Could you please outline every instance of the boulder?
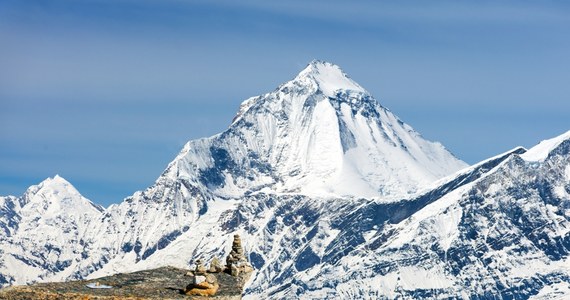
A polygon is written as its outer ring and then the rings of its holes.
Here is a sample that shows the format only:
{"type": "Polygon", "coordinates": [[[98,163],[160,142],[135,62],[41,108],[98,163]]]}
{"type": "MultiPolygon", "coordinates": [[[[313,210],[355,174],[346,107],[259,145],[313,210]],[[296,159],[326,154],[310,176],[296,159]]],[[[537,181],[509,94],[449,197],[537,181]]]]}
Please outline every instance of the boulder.
{"type": "Polygon", "coordinates": [[[215,275],[211,274],[205,275],[196,275],[192,277],[191,282],[185,289],[185,294],[190,295],[208,296],[212,296],[216,294],[219,288],[218,280],[215,275]]]}
{"type": "Polygon", "coordinates": [[[223,267],[220,263],[220,262],[217,257],[216,258],[215,256],[210,264],[209,272],[212,273],[219,273],[223,271],[223,267]]]}

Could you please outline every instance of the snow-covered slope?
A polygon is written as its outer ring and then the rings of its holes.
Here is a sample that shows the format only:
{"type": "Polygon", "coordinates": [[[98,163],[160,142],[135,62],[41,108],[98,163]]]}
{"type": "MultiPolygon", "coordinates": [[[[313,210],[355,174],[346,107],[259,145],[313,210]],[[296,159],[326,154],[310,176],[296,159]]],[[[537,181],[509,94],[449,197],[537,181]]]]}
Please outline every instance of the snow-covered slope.
{"type": "MultiPolygon", "coordinates": [[[[539,157],[547,157],[541,162],[524,160],[526,149],[517,148],[470,167],[438,181],[421,193],[400,201],[385,201],[381,198],[365,199],[318,197],[295,194],[254,193],[230,204],[224,200],[214,200],[209,209],[191,228],[177,239],[145,260],[137,263],[120,263],[114,271],[152,268],[164,264],[178,265],[187,263],[194,257],[210,258],[224,256],[232,233],[239,232],[256,272],[248,286],[246,298],[316,298],[345,299],[410,297],[415,298],[491,298],[495,297],[525,299],[535,296],[547,299],[569,296],[570,262],[568,255],[570,248],[570,140],[563,135],[539,157]]],[[[111,271],[104,268],[91,276],[99,276],[111,271]]],[[[537,153],[537,147],[527,153],[537,153]]]]}
{"type": "Polygon", "coordinates": [[[566,142],[570,139],[570,131],[565,133],[551,139],[546,140],[542,141],[537,145],[529,150],[520,157],[529,162],[542,162],[548,158],[552,155],[559,155],[558,151],[564,151],[565,148],[560,145],[566,142]]]}
{"type": "Polygon", "coordinates": [[[237,198],[254,191],[293,193],[309,195],[370,197],[377,196],[397,196],[409,194],[437,179],[450,174],[466,166],[447,151],[441,144],[427,141],[411,128],[382,106],[365,90],[345,74],[338,66],[323,61],[312,61],[298,76],[269,93],[251,98],[243,102],[229,129],[211,138],[189,142],[177,158],[171,163],[164,176],[173,179],[184,178],[196,186],[204,186],[215,195],[222,198],[237,198]]]}
{"type": "MultiPolygon", "coordinates": [[[[440,194],[437,189],[411,200],[391,204],[375,203],[366,204],[344,218],[344,224],[338,226],[337,240],[346,242],[329,248],[350,249],[333,264],[316,264],[317,271],[307,270],[290,276],[290,285],[285,284],[269,288],[269,295],[278,298],[294,295],[305,298],[431,298],[444,299],[460,297],[466,299],[496,298],[505,299],[526,299],[533,297],[544,299],[567,299],[570,295],[570,138],[567,133],[538,146],[523,154],[524,150],[520,149],[459,173],[457,178],[441,185],[446,191],[440,194]]],[[[260,288],[258,296],[266,293],[260,288]]]]}
{"type": "MultiPolygon", "coordinates": [[[[239,232],[257,272],[248,286],[246,297],[251,299],[316,298],[343,299],[402,298],[473,299],[482,298],[525,299],[535,296],[542,299],[570,297],[570,254],[570,140],[563,135],[539,157],[547,157],[542,162],[524,161],[526,149],[518,148],[480,163],[439,181],[423,193],[401,201],[384,201],[380,199],[317,198],[300,195],[280,195],[259,193],[245,197],[235,208],[209,211],[205,216],[211,222],[197,222],[194,228],[200,239],[187,232],[155,256],[160,261],[175,265],[180,258],[221,256],[227,248],[217,237],[239,232]]],[[[154,267],[158,262],[151,259],[144,262],[144,267],[154,267]]],[[[528,151],[536,154],[537,147],[528,151]]]]}

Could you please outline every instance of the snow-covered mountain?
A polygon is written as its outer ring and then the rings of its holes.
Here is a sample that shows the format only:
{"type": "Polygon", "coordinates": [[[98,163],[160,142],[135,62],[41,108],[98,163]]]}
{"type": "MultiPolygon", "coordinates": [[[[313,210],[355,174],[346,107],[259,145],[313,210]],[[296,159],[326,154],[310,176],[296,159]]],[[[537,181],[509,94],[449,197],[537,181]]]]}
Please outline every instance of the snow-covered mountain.
{"type": "Polygon", "coordinates": [[[467,166],[448,152],[441,144],[427,141],[410,127],[381,105],[363,88],[347,76],[338,66],[323,61],[313,61],[292,80],[283,84],[272,92],[248,99],[241,104],[239,111],[228,130],[213,137],[189,142],[162,176],[172,180],[184,179],[194,186],[204,187],[215,196],[221,198],[239,198],[254,191],[293,193],[308,195],[325,195],[367,197],[382,196],[399,196],[412,193],[429,183],[467,166]]]}
{"type": "MultiPolygon", "coordinates": [[[[382,296],[393,298],[400,296],[417,298],[424,297],[445,299],[457,297],[473,299],[481,298],[526,299],[532,297],[540,299],[567,299],[570,295],[570,157],[570,131],[558,137],[544,142],[524,153],[520,149],[474,167],[456,177],[461,183],[441,194],[431,191],[425,195],[437,197],[425,202],[424,196],[397,204],[398,209],[391,209],[374,204],[370,207],[364,206],[347,219],[354,224],[373,216],[377,217],[361,230],[368,239],[339,260],[337,264],[320,271],[302,295],[322,295],[328,286],[334,286],[330,294],[357,298],[382,296]],[[419,202],[430,203],[408,216],[394,218],[395,212],[419,202]],[[344,277],[326,276],[344,271],[344,277]],[[479,175],[472,177],[473,171],[479,175]],[[476,170],[482,166],[485,170],[476,170]]],[[[343,224],[342,228],[351,228],[350,224],[343,224]]]]}
{"type": "Polygon", "coordinates": [[[253,298],[394,298],[398,296],[450,298],[487,298],[494,294],[505,298],[552,297],[558,293],[570,293],[568,252],[570,248],[570,132],[528,150],[517,148],[470,167],[453,156],[440,144],[427,141],[380,104],[336,65],[314,60],[298,75],[272,92],[244,101],[229,128],[220,134],[188,143],[152,186],[105,210],[93,205],[62,178],[56,177],[30,188],[23,197],[0,197],[0,239],[8,241],[0,244],[0,284],[19,284],[39,280],[59,280],[92,277],[169,265],[187,268],[198,256],[206,260],[227,255],[232,234],[239,233],[256,271],[247,287],[247,296],[253,298]]]}
{"type": "Polygon", "coordinates": [[[83,197],[71,184],[61,177],[56,175],[28,189],[21,198],[17,198],[12,196],[0,197],[0,237],[2,241],[0,248],[0,284],[9,283],[13,281],[22,283],[49,278],[56,274],[63,279],[69,276],[69,272],[80,261],[86,258],[87,254],[84,248],[86,232],[104,209],[83,197]]]}
{"type": "MultiPolygon", "coordinates": [[[[162,263],[175,264],[180,257],[190,258],[196,255],[207,257],[220,256],[227,247],[216,238],[238,231],[257,271],[247,290],[247,298],[293,298],[322,299],[401,298],[474,299],[498,298],[509,299],[565,299],[570,293],[570,132],[545,142],[527,151],[520,147],[477,164],[433,183],[431,187],[409,198],[398,201],[385,201],[381,199],[322,198],[296,194],[281,195],[261,193],[246,196],[235,208],[224,210],[212,209],[203,216],[207,220],[218,220],[213,222],[197,222],[191,231],[155,254],[162,263]]],[[[140,266],[154,267],[157,263],[151,259],[140,266]]]]}

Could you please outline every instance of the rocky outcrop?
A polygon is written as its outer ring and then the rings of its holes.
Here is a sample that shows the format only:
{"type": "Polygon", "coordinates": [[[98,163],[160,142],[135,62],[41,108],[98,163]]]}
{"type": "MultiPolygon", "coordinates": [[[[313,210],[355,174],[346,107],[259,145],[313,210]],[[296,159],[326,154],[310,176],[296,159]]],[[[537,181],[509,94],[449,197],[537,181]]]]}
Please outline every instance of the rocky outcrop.
{"type": "Polygon", "coordinates": [[[217,258],[213,259],[207,270],[201,259],[196,260],[194,271],[170,267],[165,267],[131,273],[121,274],[90,280],[54,283],[41,283],[25,286],[16,286],[0,289],[0,299],[22,300],[27,299],[63,300],[74,299],[99,299],[103,300],[118,299],[206,299],[227,300],[241,300],[244,285],[251,275],[253,269],[245,257],[239,236],[235,234],[231,251],[226,260],[228,264],[224,270],[217,258]]]}
{"type": "Polygon", "coordinates": [[[184,294],[184,288],[188,285],[189,279],[186,275],[188,270],[171,267],[164,267],[157,269],[121,274],[90,280],[86,280],[57,283],[42,283],[25,286],[14,286],[0,290],[0,299],[26,300],[31,299],[61,300],[76,299],[99,299],[103,300],[118,299],[198,299],[237,300],[241,299],[242,288],[237,278],[225,273],[215,274],[219,287],[215,296],[206,297],[198,295],[190,296],[184,294]]]}

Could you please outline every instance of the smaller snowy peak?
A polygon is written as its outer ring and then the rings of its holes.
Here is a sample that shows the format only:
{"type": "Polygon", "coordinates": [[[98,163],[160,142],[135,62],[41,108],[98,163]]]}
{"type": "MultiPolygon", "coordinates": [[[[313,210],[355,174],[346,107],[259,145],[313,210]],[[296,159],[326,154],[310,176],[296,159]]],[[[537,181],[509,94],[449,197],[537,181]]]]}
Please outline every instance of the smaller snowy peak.
{"type": "Polygon", "coordinates": [[[67,189],[75,189],[66,179],[57,174],[52,178],[52,177],[47,178],[47,179],[40,183],[40,185],[44,186],[61,187],[67,189]]]}
{"type": "Polygon", "coordinates": [[[366,93],[368,92],[357,83],[350,78],[339,66],[328,62],[317,60],[313,60],[303,71],[302,70],[293,81],[303,81],[308,79],[316,83],[320,91],[328,97],[334,97],[337,90],[351,90],[366,93]]]}
{"type": "Polygon", "coordinates": [[[49,177],[41,182],[37,185],[32,186],[26,191],[26,195],[31,196],[36,195],[40,193],[45,195],[46,194],[58,195],[71,194],[79,194],[79,193],[72,184],[62,177],[58,175],[53,176],[55,177],[49,177]]]}
{"type": "Polygon", "coordinates": [[[30,187],[25,193],[23,199],[26,205],[31,204],[38,207],[43,207],[43,210],[52,210],[56,211],[61,209],[70,208],[85,208],[89,210],[96,210],[100,212],[103,208],[93,203],[89,200],[81,195],[77,189],[72,184],[62,177],[56,174],[53,178],[48,178],[37,185],[30,187]]]}
{"type": "Polygon", "coordinates": [[[540,162],[545,160],[553,150],[554,150],[561,144],[566,141],[570,140],[570,131],[568,131],[554,138],[542,141],[537,145],[528,150],[528,151],[520,156],[524,159],[529,162],[540,162]]]}

